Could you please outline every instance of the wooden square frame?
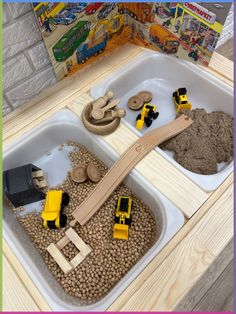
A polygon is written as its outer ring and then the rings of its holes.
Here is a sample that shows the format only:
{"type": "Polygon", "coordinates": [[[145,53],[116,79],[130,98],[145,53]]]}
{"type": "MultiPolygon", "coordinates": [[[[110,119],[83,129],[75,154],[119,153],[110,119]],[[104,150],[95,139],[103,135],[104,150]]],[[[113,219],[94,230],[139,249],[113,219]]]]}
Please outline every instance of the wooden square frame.
{"type": "Polygon", "coordinates": [[[92,251],[91,247],[84,242],[72,228],[69,228],[65,233],[66,235],[56,243],[57,244],[51,243],[47,248],[47,250],[52,257],[53,257],[55,261],[59,266],[65,274],[67,274],[72,270],[78,266],[91,252],[92,251]],[[80,252],[70,261],[69,262],[61,251],[66,245],[70,243],[71,241],[77,248],[80,252]]]}

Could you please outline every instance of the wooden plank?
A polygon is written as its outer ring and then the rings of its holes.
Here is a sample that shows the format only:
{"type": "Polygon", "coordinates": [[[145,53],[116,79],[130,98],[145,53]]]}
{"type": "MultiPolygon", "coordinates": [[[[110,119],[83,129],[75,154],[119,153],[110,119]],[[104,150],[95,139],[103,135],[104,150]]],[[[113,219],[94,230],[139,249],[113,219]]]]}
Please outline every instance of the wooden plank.
{"type": "Polygon", "coordinates": [[[21,281],[17,274],[11,266],[5,256],[3,256],[3,291],[2,289],[3,306],[2,310],[11,312],[16,311],[20,311],[24,312],[31,311],[39,312],[40,310],[35,302],[29,292],[21,281]]]}
{"type": "Polygon", "coordinates": [[[234,276],[234,262],[233,259],[224,271],[214,283],[197,305],[193,308],[193,312],[197,312],[201,311],[208,312],[219,312],[224,311],[225,307],[229,311],[233,312],[233,304],[232,299],[234,288],[233,280],[234,276]]]}
{"type": "Polygon", "coordinates": [[[47,183],[45,179],[41,180],[38,180],[37,178],[34,178],[33,181],[36,186],[40,188],[42,188],[47,187],[47,183]]]}
{"type": "Polygon", "coordinates": [[[227,80],[233,82],[234,80],[234,65],[233,61],[230,60],[219,54],[215,52],[213,54],[209,64],[209,69],[220,75],[222,77],[223,77],[227,80]]]}
{"type": "MultiPolygon", "coordinates": [[[[109,311],[172,311],[181,300],[196,283],[209,266],[214,261],[215,257],[214,253],[220,251],[214,246],[213,253],[196,237],[197,232],[204,221],[205,215],[165,259],[159,267],[155,268],[155,262],[152,261],[146,268],[132,283],[113,305],[109,309],[109,311]],[[156,291],[151,296],[150,291],[156,291]]],[[[221,213],[222,209],[222,199],[227,209],[230,203],[230,210],[224,213],[224,219],[232,219],[231,211],[233,210],[232,186],[230,186],[214,204],[209,211],[211,215],[208,226],[205,227],[205,238],[210,239],[213,231],[212,226],[217,225],[216,219],[222,219],[221,213]]],[[[215,236],[214,243],[217,242],[219,243],[218,247],[222,247],[221,243],[221,235],[214,232],[215,236]]],[[[158,260],[158,255],[154,260],[158,260]]],[[[231,233],[229,237],[234,236],[231,233]]],[[[212,242],[209,240],[208,244],[212,242]]]]}
{"type": "Polygon", "coordinates": [[[231,38],[227,40],[224,44],[220,46],[216,49],[216,53],[217,53],[232,61],[234,60],[234,39],[232,36],[231,38]]]}
{"type": "Polygon", "coordinates": [[[32,174],[32,178],[36,178],[43,177],[43,171],[41,170],[37,170],[39,171],[33,171],[32,174]]]}
{"type": "Polygon", "coordinates": [[[221,312],[231,312],[233,313],[235,309],[234,304],[234,292],[232,292],[227,298],[225,301],[225,303],[222,307],[221,312]]]}
{"type": "Polygon", "coordinates": [[[83,258],[83,259],[91,252],[91,248],[84,242],[72,228],[69,228],[66,232],[67,237],[70,239],[80,252],[82,254],[83,258]]]}
{"type": "Polygon", "coordinates": [[[210,265],[206,271],[196,283],[197,284],[193,285],[186,295],[184,296],[174,309],[175,312],[193,312],[195,307],[211,288],[213,284],[221,275],[232,260],[234,256],[234,244],[232,239],[219,255],[215,258],[213,263],[210,265]]]}
{"type": "Polygon", "coordinates": [[[74,268],[76,267],[81,263],[82,263],[85,258],[84,255],[83,255],[81,253],[77,254],[70,262],[71,264],[74,268]]]}
{"type": "Polygon", "coordinates": [[[56,245],[57,245],[58,249],[60,249],[60,250],[64,248],[65,246],[71,242],[71,241],[66,235],[58,241],[56,245]]]}
{"type": "Polygon", "coordinates": [[[65,274],[67,274],[73,269],[72,265],[68,262],[64,255],[58,248],[54,243],[51,243],[47,248],[47,250],[65,274]]]}
{"type": "MultiPolygon", "coordinates": [[[[177,206],[181,209],[186,217],[190,218],[206,200],[209,196],[204,191],[195,184],[159,153],[154,150],[146,156],[135,168],[143,176],[177,206]]],[[[115,152],[120,156],[131,146],[138,140],[138,136],[131,131],[128,127],[121,123],[117,130],[108,136],[103,136],[103,138],[107,144],[114,149],[115,152]]],[[[80,117],[83,109],[86,104],[93,99],[87,95],[82,95],[79,100],[68,105],[71,110],[80,117]]]]}
{"type": "MultiPolygon", "coordinates": [[[[12,268],[19,278],[23,285],[25,287],[29,294],[32,298],[39,309],[44,312],[49,312],[52,310],[42,296],[40,292],[31,279],[22,265],[16,257],[15,255],[7,244],[3,238],[2,244],[3,252],[3,253],[6,258],[7,262],[12,268]]],[[[10,286],[11,284],[11,291],[15,288],[16,282],[17,281],[9,279],[7,280],[9,284],[10,286]]],[[[20,306],[18,309],[18,304],[15,303],[16,309],[16,310],[20,311],[21,310],[20,306]]],[[[6,281],[6,277],[3,277],[4,285],[5,287],[7,283],[6,281]]],[[[27,302],[28,298],[24,298],[24,302],[28,303],[27,302]]],[[[29,310],[34,310],[34,308],[33,308],[29,310]]]]}
{"type": "MultiPolygon", "coordinates": [[[[170,255],[167,259],[168,263],[163,263],[156,271],[143,282],[143,286],[134,295],[130,295],[129,299],[123,300],[123,304],[119,311],[171,311],[177,303],[188,291],[207,269],[214,259],[214,256],[197,240],[191,237],[181,242],[181,243],[170,255]]],[[[115,311],[115,307],[111,306],[108,311],[115,311]]]]}
{"type": "Polygon", "coordinates": [[[214,211],[210,211],[205,215],[204,220],[201,225],[198,226],[195,230],[195,234],[198,239],[208,248],[210,252],[216,256],[220,253],[233,236],[233,209],[231,200],[233,200],[233,185],[227,190],[227,191],[222,198],[218,200],[217,205],[220,210],[214,211]],[[211,235],[206,237],[206,232],[211,235]]]}

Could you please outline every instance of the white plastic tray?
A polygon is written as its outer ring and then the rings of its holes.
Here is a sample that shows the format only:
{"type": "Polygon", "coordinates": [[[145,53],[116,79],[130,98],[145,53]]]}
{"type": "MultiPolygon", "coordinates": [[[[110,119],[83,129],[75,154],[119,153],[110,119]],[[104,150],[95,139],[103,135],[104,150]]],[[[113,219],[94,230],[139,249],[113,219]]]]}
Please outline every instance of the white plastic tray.
{"type": "MultiPolygon", "coordinates": [[[[233,116],[233,88],[229,86],[212,75],[205,70],[189,62],[180,60],[179,59],[156,52],[145,50],[142,55],[135,58],[127,65],[122,67],[116,71],[109,77],[91,89],[91,96],[97,98],[103,95],[106,91],[111,90],[115,93],[115,96],[121,100],[119,107],[126,109],[127,115],[122,120],[129,128],[139,136],[147,132],[153,128],[159,127],[169,122],[175,118],[176,114],[176,110],[172,100],[172,93],[180,87],[186,87],[188,92],[189,98],[193,108],[205,108],[208,112],[215,111],[224,111],[233,116]],[[152,103],[156,105],[159,116],[148,129],[145,126],[141,132],[135,128],[135,120],[138,112],[130,110],[127,105],[128,98],[143,90],[152,91],[153,97],[152,103]]],[[[157,147],[156,150],[167,159],[193,181],[206,191],[211,191],[217,188],[223,182],[233,169],[233,162],[229,164],[222,163],[218,167],[219,173],[212,175],[202,175],[191,172],[184,168],[175,161],[172,152],[164,151],[157,147]]]]}
{"type": "MultiPolygon", "coordinates": [[[[125,184],[150,207],[159,223],[161,230],[161,234],[158,240],[142,258],[111,291],[111,292],[100,301],[94,304],[86,306],[80,304],[79,300],[66,294],[62,288],[55,279],[48,269],[44,261],[15,217],[11,209],[4,203],[3,216],[3,236],[38,288],[42,295],[53,311],[102,311],[108,308],[120,294],[134,279],[184,224],[184,218],[182,213],[175,206],[150,184],[134,169],[126,178],[125,184]]],[[[69,166],[66,153],[59,153],[57,147],[68,140],[77,142],[85,146],[107,165],[111,166],[118,157],[115,153],[105,142],[100,136],[96,136],[88,132],[84,127],[80,119],[73,113],[69,110],[61,110],[39,126],[26,133],[8,147],[4,147],[3,158],[3,169],[5,170],[29,163],[39,166],[46,172],[50,187],[61,182],[66,176],[69,166]]]]}

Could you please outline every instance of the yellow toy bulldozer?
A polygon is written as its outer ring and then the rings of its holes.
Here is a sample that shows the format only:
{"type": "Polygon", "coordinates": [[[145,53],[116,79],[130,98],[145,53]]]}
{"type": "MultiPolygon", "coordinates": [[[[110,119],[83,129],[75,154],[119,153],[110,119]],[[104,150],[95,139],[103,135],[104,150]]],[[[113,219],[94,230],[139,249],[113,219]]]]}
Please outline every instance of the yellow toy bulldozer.
{"type": "Polygon", "coordinates": [[[118,200],[116,211],[115,220],[115,224],[113,230],[113,238],[118,239],[127,240],[128,238],[128,233],[129,227],[131,224],[131,213],[132,201],[131,197],[128,197],[120,196],[118,200]]]}
{"type": "Polygon", "coordinates": [[[186,109],[190,110],[192,106],[191,103],[188,102],[187,92],[186,88],[179,88],[178,90],[173,93],[172,97],[177,109],[177,113],[178,112],[182,109],[186,109]]]}
{"type": "Polygon", "coordinates": [[[67,220],[67,216],[64,214],[62,214],[63,208],[69,204],[69,195],[61,190],[52,190],[47,192],[46,200],[45,204],[44,209],[42,212],[43,225],[45,228],[54,229],[62,228],[66,226],[67,220]]]}
{"type": "Polygon", "coordinates": [[[143,129],[144,123],[145,123],[147,127],[150,127],[154,118],[154,121],[159,116],[159,112],[155,112],[156,110],[156,106],[149,104],[145,104],[142,109],[140,114],[137,116],[136,121],[136,129],[141,130],[143,129]]]}

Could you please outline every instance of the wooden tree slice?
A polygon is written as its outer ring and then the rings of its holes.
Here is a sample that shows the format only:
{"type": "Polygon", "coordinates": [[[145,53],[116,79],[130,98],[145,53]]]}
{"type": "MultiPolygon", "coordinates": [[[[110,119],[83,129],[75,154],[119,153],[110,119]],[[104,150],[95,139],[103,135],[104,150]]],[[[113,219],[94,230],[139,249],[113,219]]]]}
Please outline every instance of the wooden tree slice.
{"type": "Polygon", "coordinates": [[[72,169],[70,173],[71,177],[71,179],[75,182],[80,183],[84,182],[87,178],[87,173],[86,168],[88,167],[84,164],[79,164],[74,168],[72,169]]]}
{"type": "Polygon", "coordinates": [[[89,164],[87,167],[87,175],[90,180],[96,183],[97,182],[99,182],[101,178],[101,174],[99,169],[96,165],[92,164],[89,164]]]}
{"type": "Polygon", "coordinates": [[[142,99],[144,103],[149,103],[152,99],[152,93],[148,91],[142,91],[140,92],[139,92],[137,96],[142,99]]]}
{"type": "Polygon", "coordinates": [[[143,106],[144,104],[143,99],[137,96],[131,96],[133,97],[129,98],[128,103],[128,107],[132,110],[140,110],[143,106]]]}
{"type": "Polygon", "coordinates": [[[69,223],[73,226],[77,221],[82,225],[86,224],[90,219],[109,197],[111,194],[123,180],[130,171],[134,168],[136,164],[146,156],[154,147],[176,135],[192,124],[193,121],[188,117],[183,115],[162,127],[153,130],[147,133],[136,141],[120,158],[110,169],[93,191],[89,195],[87,198],[72,214],[75,219],[69,223]]]}

